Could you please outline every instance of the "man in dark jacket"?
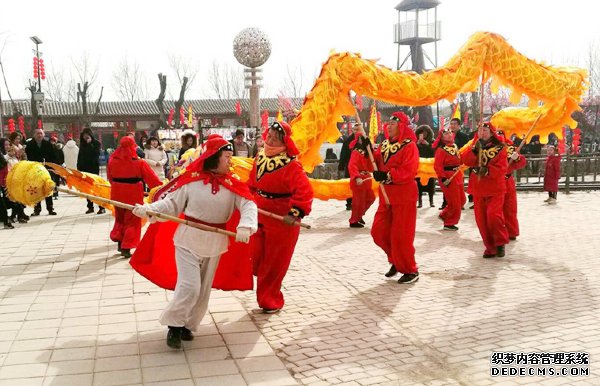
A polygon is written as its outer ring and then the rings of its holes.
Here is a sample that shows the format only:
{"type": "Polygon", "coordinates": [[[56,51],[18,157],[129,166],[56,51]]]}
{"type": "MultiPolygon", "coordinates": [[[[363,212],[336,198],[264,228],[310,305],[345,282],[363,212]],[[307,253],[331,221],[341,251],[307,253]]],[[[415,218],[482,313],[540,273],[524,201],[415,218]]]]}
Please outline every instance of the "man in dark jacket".
{"type": "Polygon", "coordinates": [[[459,149],[463,147],[469,140],[469,136],[461,131],[461,123],[460,119],[456,118],[452,118],[450,122],[450,128],[454,134],[455,135],[454,139],[454,143],[458,146],[459,149]]]}
{"type": "MultiPolygon", "coordinates": [[[[80,145],[77,162],[77,170],[98,175],[100,171],[99,159],[101,148],[100,143],[93,136],[91,129],[85,128],[80,135],[80,145]]],[[[92,201],[87,200],[87,209],[86,214],[94,213],[94,206],[92,201]]],[[[98,214],[106,213],[103,207],[99,207],[98,214]]]]}
{"type": "MultiPolygon", "coordinates": [[[[27,139],[25,151],[29,161],[46,162],[51,162],[56,163],[56,153],[54,147],[49,141],[44,139],[44,130],[38,127],[34,132],[33,138],[27,139]]],[[[46,208],[49,215],[56,215],[53,209],[53,200],[51,196],[45,198],[46,208]]],[[[38,216],[41,212],[41,201],[35,205],[32,216],[38,216]]]]}

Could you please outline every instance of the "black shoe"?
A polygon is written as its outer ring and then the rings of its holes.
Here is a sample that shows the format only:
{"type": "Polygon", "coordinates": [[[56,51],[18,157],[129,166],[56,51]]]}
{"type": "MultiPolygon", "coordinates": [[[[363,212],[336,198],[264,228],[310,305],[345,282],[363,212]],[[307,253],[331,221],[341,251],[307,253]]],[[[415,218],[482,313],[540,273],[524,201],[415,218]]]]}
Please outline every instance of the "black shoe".
{"type": "Polygon", "coordinates": [[[181,340],[186,341],[192,341],[194,338],[193,332],[185,327],[181,327],[181,340]]]}
{"type": "Polygon", "coordinates": [[[180,327],[173,327],[169,326],[168,328],[169,328],[167,336],[167,345],[172,348],[176,349],[180,349],[181,347],[181,342],[182,328],[180,327]]]}
{"type": "Polygon", "coordinates": [[[430,207],[435,207],[435,204],[432,202],[430,202],[430,207]]]}
{"type": "Polygon", "coordinates": [[[347,204],[346,205],[346,210],[352,210],[352,206],[347,204]]]}
{"type": "Polygon", "coordinates": [[[448,225],[450,226],[445,226],[444,225],[443,230],[448,231],[457,231],[460,229],[457,226],[453,225],[448,225]]]}
{"type": "Polygon", "coordinates": [[[4,222],[4,229],[14,229],[14,227],[10,222],[6,222],[5,224],[4,222]]]}
{"type": "Polygon", "coordinates": [[[31,215],[31,217],[38,216],[40,215],[40,212],[38,211],[34,211],[31,215]]]}
{"type": "Polygon", "coordinates": [[[496,257],[505,257],[505,247],[503,244],[502,246],[498,246],[497,249],[496,257]]]}
{"type": "Polygon", "coordinates": [[[358,222],[359,223],[365,225],[365,222],[362,217],[358,222]]]}
{"type": "Polygon", "coordinates": [[[423,204],[422,206],[422,203],[418,203],[417,208],[422,208],[423,204]]]}
{"type": "Polygon", "coordinates": [[[30,219],[30,217],[24,214],[21,216],[21,217],[27,221],[31,220],[30,219]]]}
{"type": "Polygon", "coordinates": [[[398,281],[398,283],[403,284],[409,284],[415,282],[419,279],[419,273],[417,272],[413,274],[403,274],[401,278],[398,281]]]}
{"type": "Polygon", "coordinates": [[[121,252],[122,251],[121,246],[121,242],[118,242],[118,249],[117,247],[118,252],[121,252]]]}
{"type": "Polygon", "coordinates": [[[392,264],[389,270],[385,275],[385,277],[391,277],[395,276],[398,272],[395,266],[392,264]]]}
{"type": "Polygon", "coordinates": [[[101,207],[100,208],[97,213],[98,214],[104,214],[106,212],[105,208],[101,207]]]}
{"type": "Polygon", "coordinates": [[[469,209],[474,209],[474,206],[476,205],[473,204],[469,206],[469,209]]]}
{"type": "Polygon", "coordinates": [[[282,309],[278,308],[269,309],[267,308],[263,308],[263,313],[266,314],[273,314],[278,312],[282,309]]]}
{"type": "Polygon", "coordinates": [[[446,208],[446,205],[443,205],[439,207],[439,210],[442,210],[446,208]]]}
{"type": "Polygon", "coordinates": [[[490,253],[487,251],[485,251],[483,255],[483,258],[492,258],[496,257],[496,254],[490,253]]]}
{"type": "Polygon", "coordinates": [[[512,236],[508,238],[510,239],[509,240],[513,241],[517,240],[517,237],[516,236],[512,236]]]}
{"type": "Polygon", "coordinates": [[[121,249],[121,254],[123,257],[130,258],[131,256],[131,254],[130,249],[121,249]]]}
{"type": "Polygon", "coordinates": [[[348,225],[352,228],[364,228],[364,225],[359,222],[355,222],[357,223],[350,223],[350,225],[348,225]]]}
{"type": "Polygon", "coordinates": [[[88,208],[86,212],[84,213],[86,214],[90,214],[94,213],[94,209],[92,208],[88,208]]]}
{"type": "Polygon", "coordinates": [[[18,217],[18,220],[16,220],[20,223],[27,223],[28,221],[28,219],[24,217],[18,217]]]}
{"type": "Polygon", "coordinates": [[[49,210],[48,215],[52,215],[53,216],[58,214],[54,211],[52,210],[49,210]]]}

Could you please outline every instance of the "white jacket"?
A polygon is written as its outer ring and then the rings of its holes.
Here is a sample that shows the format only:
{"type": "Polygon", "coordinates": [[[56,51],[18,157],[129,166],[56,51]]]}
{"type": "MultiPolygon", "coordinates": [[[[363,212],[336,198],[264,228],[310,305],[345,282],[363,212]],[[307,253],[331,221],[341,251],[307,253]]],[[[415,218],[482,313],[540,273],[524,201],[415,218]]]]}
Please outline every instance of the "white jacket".
{"type": "Polygon", "coordinates": [[[64,155],[65,166],[68,168],[75,169],[77,168],[77,161],[78,157],[79,149],[76,143],[73,139],[67,141],[62,150],[64,155]]]}
{"type": "Polygon", "coordinates": [[[166,153],[161,147],[157,148],[149,148],[151,149],[145,148],[144,150],[145,156],[145,160],[161,180],[165,180],[164,170],[164,166],[168,160],[166,153]],[[156,164],[158,161],[159,165],[156,164]]]}
{"type": "MultiPolygon", "coordinates": [[[[212,194],[212,186],[201,181],[193,181],[168,194],[165,198],[144,206],[150,210],[174,216],[178,216],[182,212],[187,216],[207,222],[216,224],[225,223],[229,220],[235,208],[239,209],[241,217],[237,227],[245,227],[251,229],[251,233],[255,233],[258,227],[257,220],[257,207],[254,202],[239,196],[222,186],[216,194],[212,194]]],[[[204,231],[199,229],[180,224],[177,229],[173,239],[175,245],[187,249],[195,255],[202,257],[211,257],[220,255],[228,250],[228,237],[222,234],[204,231]]]]}

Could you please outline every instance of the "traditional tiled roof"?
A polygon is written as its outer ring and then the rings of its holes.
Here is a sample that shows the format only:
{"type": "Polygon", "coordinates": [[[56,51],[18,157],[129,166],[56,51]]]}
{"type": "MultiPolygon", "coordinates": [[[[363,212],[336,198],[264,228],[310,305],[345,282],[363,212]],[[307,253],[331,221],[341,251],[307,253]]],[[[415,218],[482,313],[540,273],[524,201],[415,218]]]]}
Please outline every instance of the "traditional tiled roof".
{"type": "MultiPolygon", "coordinates": [[[[108,101],[100,102],[98,118],[109,117],[124,117],[133,118],[138,117],[159,116],[159,110],[154,101],[108,101]]],[[[238,101],[237,99],[203,99],[199,100],[186,100],[183,105],[187,114],[188,105],[192,105],[194,114],[207,115],[230,115],[236,112],[235,106],[238,101]]],[[[73,117],[81,114],[81,104],[74,102],[45,101],[43,114],[46,118],[55,117],[73,117]]],[[[261,102],[260,111],[267,109],[271,113],[276,113],[280,108],[279,98],[262,98],[261,102]]],[[[15,104],[26,117],[31,115],[30,102],[23,100],[15,100],[15,104]]],[[[11,101],[2,101],[4,114],[8,116],[12,111],[11,101]]],[[[298,109],[302,106],[303,98],[290,98],[294,108],[298,109]]],[[[174,107],[174,101],[164,100],[165,114],[168,114],[170,109],[174,107]]],[[[240,99],[242,111],[249,111],[249,101],[240,99]]],[[[96,102],[89,102],[88,107],[89,113],[93,113],[96,107],[96,102]]]]}

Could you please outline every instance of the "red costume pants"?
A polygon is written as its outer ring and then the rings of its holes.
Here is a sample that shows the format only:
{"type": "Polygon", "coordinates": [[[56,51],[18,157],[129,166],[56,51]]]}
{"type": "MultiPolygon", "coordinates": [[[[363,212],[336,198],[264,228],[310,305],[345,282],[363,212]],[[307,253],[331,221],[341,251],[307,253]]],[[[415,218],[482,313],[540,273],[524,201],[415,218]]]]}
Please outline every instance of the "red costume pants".
{"type": "Polygon", "coordinates": [[[284,224],[280,221],[259,215],[259,227],[257,232],[253,236],[252,242],[254,247],[253,261],[254,269],[254,273],[257,277],[257,300],[259,307],[266,309],[279,309],[283,307],[284,303],[284,297],[281,291],[282,282],[287,272],[299,236],[300,226],[289,226],[284,224]]]}
{"type": "Polygon", "coordinates": [[[406,274],[410,274],[418,272],[418,268],[415,259],[414,236],[415,238],[416,218],[417,210],[415,202],[411,201],[388,206],[381,197],[379,201],[379,206],[375,216],[371,232],[375,244],[382,248],[388,257],[388,261],[395,266],[400,273],[406,274]]]}
{"type": "Polygon", "coordinates": [[[351,187],[353,196],[352,197],[352,212],[351,217],[349,221],[351,223],[357,223],[363,217],[367,210],[368,210],[375,200],[375,196],[373,191],[371,187],[371,181],[366,181],[368,182],[363,182],[363,184],[359,186],[352,182],[351,187]]]}
{"type": "Polygon", "coordinates": [[[485,254],[493,254],[497,253],[497,246],[508,244],[508,233],[505,224],[503,210],[504,198],[504,194],[492,196],[474,196],[474,209],[476,222],[486,249],[485,254]]]}
{"type": "Polygon", "coordinates": [[[517,195],[514,181],[507,181],[507,191],[505,195],[504,202],[504,212],[505,223],[509,237],[514,238],[519,236],[519,224],[517,216],[517,195]]]}
{"type": "Polygon", "coordinates": [[[440,213],[440,217],[444,220],[444,226],[450,226],[458,224],[461,216],[462,207],[466,204],[466,196],[464,192],[464,187],[462,183],[458,184],[453,181],[447,186],[441,183],[439,184],[446,200],[447,204],[446,208],[440,213]]]}
{"type": "Polygon", "coordinates": [[[112,241],[121,243],[121,249],[127,249],[136,248],[139,244],[141,232],[141,219],[128,210],[120,208],[115,208],[115,222],[112,230],[110,234],[110,237],[112,241]]]}

